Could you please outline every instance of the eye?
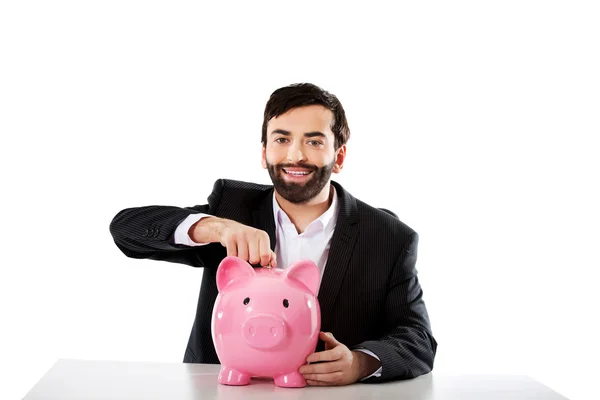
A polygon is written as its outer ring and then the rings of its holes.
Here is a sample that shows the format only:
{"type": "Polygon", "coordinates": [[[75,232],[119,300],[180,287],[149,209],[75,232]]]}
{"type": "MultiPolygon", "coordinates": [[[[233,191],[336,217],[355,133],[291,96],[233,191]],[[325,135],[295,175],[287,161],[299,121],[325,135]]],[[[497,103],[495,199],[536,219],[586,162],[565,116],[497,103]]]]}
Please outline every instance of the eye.
{"type": "Polygon", "coordinates": [[[275,142],[282,144],[288,141],[286,138],[280,137],[276,139],[275,138],[275,142]]]}
{"type": "Polygon", "coordinates": [[[289,306],[289,301],[286,299],[284,299],[283,302],[283,306],[286,308],[290,307],[289,306]]]}
{"type": "Polygon", "coordinates": [[[319,146],[323,144],[319,141],[315,140],[310,140],[308,143],[312,146],[319,146]]]}
{"type": "Polygon", "coordinates": [[[250,298],[248,297],[246,297],[243,302],[244,305],[248,305],[250,301],[250,298]]]}

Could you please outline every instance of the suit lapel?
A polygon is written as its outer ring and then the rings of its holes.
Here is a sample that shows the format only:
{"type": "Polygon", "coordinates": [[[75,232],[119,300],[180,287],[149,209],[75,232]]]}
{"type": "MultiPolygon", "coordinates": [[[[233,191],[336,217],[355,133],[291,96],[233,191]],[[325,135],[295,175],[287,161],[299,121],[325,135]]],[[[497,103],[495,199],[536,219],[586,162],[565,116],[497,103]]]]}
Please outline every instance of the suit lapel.
{"type": "MultiPolygon", "coordinates": [[[[338,195],[338,199],[340,203],[339,212],[335,229],[332,239],[329,253],[318,295],[319,302],[321,309],[322,321],[332,321],[335,317],[335,310],[334,308],[345,273],[350,261],[358,233],[358,213],[356,199],[347,192],[337,183],[332,181],[338,195]]],[[[323,329],[328,329],[328,325],[333,325],[329,322],[323,329]]]]}
{"type": "Polygon", "coordinates": [[[266,192],[267,193],[253,213],[253,220],[255,228],[265,231],[269,235],[270,241],[270,246],[271,250],[275,251],[276,241],[275,225],[273,211],[273,189],[271,189],[266,192]]]}

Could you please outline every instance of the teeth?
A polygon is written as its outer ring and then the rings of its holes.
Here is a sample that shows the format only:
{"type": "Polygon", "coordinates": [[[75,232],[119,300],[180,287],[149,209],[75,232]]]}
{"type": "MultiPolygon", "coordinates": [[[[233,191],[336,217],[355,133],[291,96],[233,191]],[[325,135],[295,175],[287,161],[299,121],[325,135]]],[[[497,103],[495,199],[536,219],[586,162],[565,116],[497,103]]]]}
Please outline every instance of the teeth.
{"type": "Polygon", "coordinates": [[[290,171],[286,171],[284,170],[287,174],[299,176],[306,175],[310,172],[302,172],[290,171]]]}

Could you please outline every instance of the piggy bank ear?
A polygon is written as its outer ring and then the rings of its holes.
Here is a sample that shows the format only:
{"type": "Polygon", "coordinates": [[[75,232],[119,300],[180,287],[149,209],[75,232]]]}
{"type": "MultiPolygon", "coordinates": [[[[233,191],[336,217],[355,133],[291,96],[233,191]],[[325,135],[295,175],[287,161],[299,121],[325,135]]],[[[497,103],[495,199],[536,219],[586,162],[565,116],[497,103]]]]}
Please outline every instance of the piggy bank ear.
{"type": "Polygon", "coordinates": [[[220,292],[234,280],[251,277],[255,275],[255,271],[251,265],[239,258],[234,256],[229,256],[224,258],[219,265],[216,276],[217,287],[220,292]]]}
{"type": "Polygon", "coordinates": [[[294,279],[301,282],[309,289],[312,294],[316,295],[318,291],[320,280],[320,270],[314,262],[310,260],[301,260],[294,263],[284,271],[284,279],[294,279]]]}

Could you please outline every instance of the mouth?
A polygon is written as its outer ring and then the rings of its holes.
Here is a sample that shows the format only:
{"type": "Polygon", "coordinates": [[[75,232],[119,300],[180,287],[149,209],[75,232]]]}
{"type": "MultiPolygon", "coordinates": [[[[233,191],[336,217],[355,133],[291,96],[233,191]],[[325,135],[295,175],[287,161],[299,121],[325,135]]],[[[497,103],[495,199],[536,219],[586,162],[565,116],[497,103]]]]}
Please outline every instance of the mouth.
{"type": "Polygon", "coordinates": [[[294,168],[282,168],[285,177],[289,179],[297,181],[306,179],[313,171],[304,169],[294,168]]]}

